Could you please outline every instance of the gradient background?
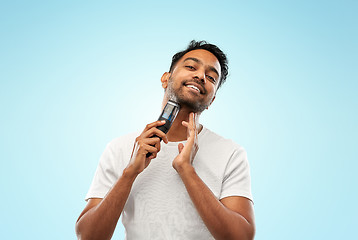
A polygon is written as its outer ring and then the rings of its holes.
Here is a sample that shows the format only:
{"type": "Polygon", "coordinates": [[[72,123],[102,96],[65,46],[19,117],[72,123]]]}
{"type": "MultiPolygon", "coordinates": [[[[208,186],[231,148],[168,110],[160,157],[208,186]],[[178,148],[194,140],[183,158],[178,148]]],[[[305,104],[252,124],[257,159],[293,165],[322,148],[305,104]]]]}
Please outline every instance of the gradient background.
{"type": "MultiPolygon", "coordinates": [[[[0,120],[1,182],[0,226],[2,239],[75,239],[75,221],[86,204],[84,198],[90,184],[100,156],[107,143],[117,136],[144,128],[145,124],[156,120],[159,115],[163,93],[160,83],[161,74],[168,70],[172,54],[185,48],[191,39],[209,41],[220,46],[229,58],[230,74],[227,82],[219,91],[211,109],[202,115],[201,120],[208,128],[244,146],[247,150],[251,168],[257,227],[256,240],[317,239],[357,239],[358,213],[357,172],[357,109],[358,3],[353,1],[134,1],[130,2],[110,1],[0,1],[0,79],[0,120]]],[[[119,224],[113,239],[123,239],[125,229],[119,224]]]]}

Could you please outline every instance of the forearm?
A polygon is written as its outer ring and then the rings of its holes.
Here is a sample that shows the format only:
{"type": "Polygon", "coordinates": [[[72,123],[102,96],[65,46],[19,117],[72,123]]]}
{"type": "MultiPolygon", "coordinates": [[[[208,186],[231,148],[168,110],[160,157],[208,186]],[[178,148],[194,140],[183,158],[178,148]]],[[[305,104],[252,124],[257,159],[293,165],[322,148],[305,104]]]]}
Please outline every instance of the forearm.
{"type": "Polygon", "coordinates": [[[112,236],[119,218],[123,210],[125,204],[129,195],[132,185],[137,175],[126,169],[118,180],[112,188],[99,204],[94,207],[90,209],[81,216],[79,218],[76,225],[76,229],[77,235],[79,239],[110,239],[112,236]]]}
{"type": "Polygon", "coordinates": [[[199,214],[212,235],[217,239],[237,239],[244,240],[253,239],[254,233],[254,227],[242,215],[227,208],[218,200],[196,173],[194,167],[188,165],[177,170],[199,214]]]}

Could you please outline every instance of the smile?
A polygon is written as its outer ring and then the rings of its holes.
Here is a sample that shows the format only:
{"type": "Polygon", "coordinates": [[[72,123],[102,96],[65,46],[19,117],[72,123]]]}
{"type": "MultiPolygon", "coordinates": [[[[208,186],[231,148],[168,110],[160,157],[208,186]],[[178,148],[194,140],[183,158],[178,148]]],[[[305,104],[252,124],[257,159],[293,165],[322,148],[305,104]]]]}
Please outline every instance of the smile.
{"type": "Polygon", "coordinates": [[[197,86],[191,85],[187,85],[185,86],[193,89],[199,92],[200,93],[201,93],[199,89],[200,88],[195,87],[197,86]]]}

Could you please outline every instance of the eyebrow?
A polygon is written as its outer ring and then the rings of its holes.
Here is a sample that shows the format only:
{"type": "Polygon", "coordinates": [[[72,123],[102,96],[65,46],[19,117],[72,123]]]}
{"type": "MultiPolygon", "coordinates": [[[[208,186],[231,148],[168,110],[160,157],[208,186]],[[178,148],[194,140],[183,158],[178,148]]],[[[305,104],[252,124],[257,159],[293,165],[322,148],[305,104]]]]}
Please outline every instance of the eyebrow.
{"type": "MultiPolygon", "coordinates": [[[[190,60],[191,60],[198,63],[199,64],[203,65],[203,62],[200,60],[196,58],[190,57],[189,57],[185,59],[184,62],[190,60]]],[[[212,66],[209,66],[209,69],[217,74],[218,77],[219,75],[219,74],[217,70],[212,66]]]]}

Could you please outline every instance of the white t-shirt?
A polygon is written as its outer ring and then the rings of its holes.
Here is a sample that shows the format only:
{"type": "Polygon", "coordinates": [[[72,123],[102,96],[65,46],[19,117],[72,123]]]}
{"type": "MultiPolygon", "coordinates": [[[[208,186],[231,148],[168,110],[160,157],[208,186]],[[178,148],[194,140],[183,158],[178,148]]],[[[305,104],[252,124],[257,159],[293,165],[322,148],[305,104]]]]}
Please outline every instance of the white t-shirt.
{"type": "MultiPolygon", "coordinates": [[[[126,240],[155,239],[214,239],[200,217],[186,190],[181,178],[172,166],[172,161],[178,154],[178,142],[170,142],[166,144],[162,141],[160,151],[145,170],[137,176],[123,210],[122,221],[126,231],[126,240]]],[[[229,196],[242,196],[252,200],[251,189],[250,172],[245,150],[231,140],[225,139],[204,127],[198,136],[198,143],[199,149],[193,162],[194,169],[198,175],[219,200],[229,196]]],[[[104,198],[107,193],[116,182],[129,162],[135,140],[140,134],[134,133],[115,139],[109,143],[102,155],[91,186],[86,196],[86,200],[90,198],[104,198]]]]}

